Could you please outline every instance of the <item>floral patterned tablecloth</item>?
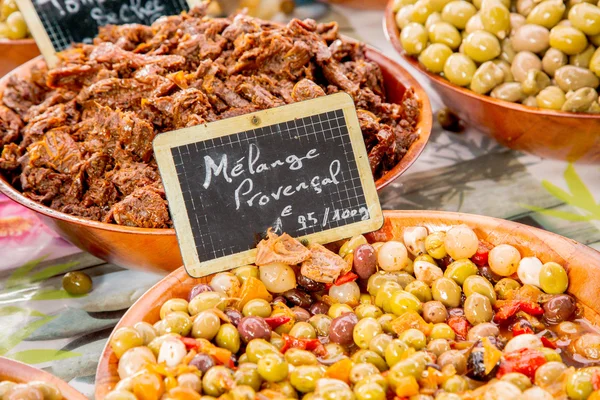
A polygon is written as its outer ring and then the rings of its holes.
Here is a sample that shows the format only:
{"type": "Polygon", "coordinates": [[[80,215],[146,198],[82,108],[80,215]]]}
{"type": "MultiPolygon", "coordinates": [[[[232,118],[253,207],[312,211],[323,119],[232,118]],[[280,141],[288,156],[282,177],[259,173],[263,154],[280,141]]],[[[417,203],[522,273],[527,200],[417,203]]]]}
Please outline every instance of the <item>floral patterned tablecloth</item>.
{"type": "MultiPolygon", "coordinates": [[[[93,398],[95,368],[102,349],[112,329],[127,308],[143,293],[160,279],[162,275],[121,269],[82,252],[60,239],[40,222],[33,213],[13,203],[5,197],[0,197],[0,339],[0,355],[34,365],[56,375],[70,383],[83,393],[93,398]],[[61,277],[65,272],[83,268],[94,280],[94,290],[86,296],[72,297],[61,289],[61,277]]],[[[600,166],[579,165],[547,160],[505,149],[472,128],[461,134],[446,132],[436,124],[427,148],[408,172],[381,193],[381,202],[384,209],[412,209],[457,211],[487,215],[514,220],[546,229],[600,249],[600,166]]],[[[379,11],[356,11],[338,5],[332,7],[325,19],[339,21],[342,31],[376,47],[392,58],[406,65],[386,41],[381,26],[383,13],[379,11]]],[[[440,110],[441,103],[424,78],[412,71],[429,92],[434,111],[440,110]]],[[[314,10],[306,9],[307,16],[314,10]]]]}

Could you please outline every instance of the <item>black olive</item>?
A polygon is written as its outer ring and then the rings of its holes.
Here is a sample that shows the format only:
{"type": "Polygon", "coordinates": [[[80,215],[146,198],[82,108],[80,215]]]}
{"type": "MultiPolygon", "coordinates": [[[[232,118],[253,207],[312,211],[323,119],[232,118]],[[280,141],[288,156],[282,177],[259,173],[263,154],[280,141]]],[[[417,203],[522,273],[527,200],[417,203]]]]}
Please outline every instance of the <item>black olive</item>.
{"type": "Polygon", "coordinates": [[[288,301],[294,305],[299,307],[306,308],[310,307],[312,300],[309,294],[298,289],[291,289],[283,293],[283,295],[288,301]]]}
{"type": "Polygon", "coordinates": [[[325,289],[325,285],[323,283],[317,282],[298,273],[297,278],[297,283],[305,290],[309,292],[315,292],[320,291],[325,289]]]}
{"type": "Polygon", "coordinates": [[[548,302],[544,303],[543,307],[544,311],[544,319],[551,324],[556,324],[568,320],[573,315],[576,310],[576,303],[572,296],[561,294],[552,297],[548,302]]]}
{"type": "Polygon", "coordinates": [[[503,277],[500,276],[494,273],[488,265],[479,268],[479,273],[485,278],[493,284],[497,283],[497,282],[503,278],[503,277]]]}
{"type": "Polygon", "coordinates": [[[488,381],[492,379],[496,374],[498,367],[499,363],[495,366],[493,370],[488,374],[485,373],[484,357],[484,353],[480,350],[474,349],[469,355],[467,362],[467,376],[475,380],[480,381],[488,381]]]}

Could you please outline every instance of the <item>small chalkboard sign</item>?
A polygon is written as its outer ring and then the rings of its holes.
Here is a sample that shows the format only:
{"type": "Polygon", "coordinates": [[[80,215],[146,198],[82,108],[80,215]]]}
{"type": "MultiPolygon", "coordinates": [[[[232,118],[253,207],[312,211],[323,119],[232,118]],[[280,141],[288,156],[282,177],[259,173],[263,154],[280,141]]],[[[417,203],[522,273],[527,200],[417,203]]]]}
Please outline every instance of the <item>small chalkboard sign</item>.
{"type": "Polygon", "coordinates": [[[123,24],[137,23],[149,25],[162,16],[178,14],[189,8],[189,4],[184,0],[16,0],[19,7],[38,46],[48,65],[53,66],[57,60],[55,53],[64,49],[74,43],[91,43],[93,38],[97,35],[99,27],[110,24],[118,25],[123,24]]]}
{"type": "Polygon", "coordinates": [[[332,95],[158,135],[154,141],[154,150],[166,192],[185,267],[190,275],[198,277],[254,262],[256,254],[255,247],[269,228],[320,243],[334,241],[381,228],[383,218],[361,131],[352,98],[343,92],[332,95]]]}

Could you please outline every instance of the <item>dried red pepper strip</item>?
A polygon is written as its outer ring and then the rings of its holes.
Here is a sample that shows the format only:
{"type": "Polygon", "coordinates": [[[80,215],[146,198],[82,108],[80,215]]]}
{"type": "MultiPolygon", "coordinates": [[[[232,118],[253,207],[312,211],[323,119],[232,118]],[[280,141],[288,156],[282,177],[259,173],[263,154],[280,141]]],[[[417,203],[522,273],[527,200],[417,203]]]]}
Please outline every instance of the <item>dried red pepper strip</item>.
{"type": "Polygon", "coordinates": [[[194,338],[184,337],[179,337],[179,340],[183,342],[187,350],[191,350],[193,349],[198,351],[209,355],[218,363],[226,366],[232,369],[235,365],[231,357],[231,352],[226,349],[217,347],[212,345],[203,347],[201,342],[200,342],[194,338]]]}
{"type": "Polygon", "coordinates": [[[514,315],[519,311],[523,311],[531,315],[538,316],[544,314],[543,308],[537,304],[532,302],[520,301],[515,301],[501,307],[496,313],[494,317],[494,322],[501,323],[507,320],[514,315]]]}
{"type": "Polygon", "coordinates": [[[529,302],[521,301],[520,303],[519,301],[520,310],[525,312],[531,315],[537,316],[545,314],[544,313],[544,311],[542,307],[538,304],[533,302],[529,302]]]}
{"type": "Polygon", "coordinates": [[[447,324],[452,328],[459,339],[464,340],[466,339],[469,328],[470,330],[470,325],[465,317],[457,316],[453,316],[448,319],[447,324]]]}
{"type": "Polygon", "coordinates": [[[557,345],[551,340],[544,336],[542,336],[541,339],[541,341],[545,348],[546,347],[552,349],[557,349],[557,345]]]}
{"type": "Polygon", "coordinates": [[[511,329],[513,336],[517,336],[523,334],[530,334],[534,333],[533,329],[531,329],[531,327],[526,325],[523,321],[517,321],[512,327],[511,329]]]}
{"type": "Polygon", "coordinates": [[[326,355],[326,351],[322,343],[318,339],[314,339],[296,338],[292,336],[287,334],[283,334],[282,339],[284,340],[284,344],[280,351],[283,353],[292,348],[311,351],[315,352],[318,356],[326,355]]]}
{"type": "Polygon", "coordinates": [[[273,330],[280,326],[285,324],[291,321],[291,317],[287,316],[279,315],[281,316],[276,316],[272,317],[264,318],[265,321],[270,327],[273,330]]]}
{"type": "Polygon", "coordinates": [[[548,362],[541,351],[534,349],[519,349],[519,350],[504,354],[498,370],[497,377],[500,378],[507,373],[518,372],[527,376],[532,380],[534,379],[536,370],[542,365],[548,362]]]}
{"type": "Polygon", "coordinates": [[[478,246],[476,253],[472,256],[471,260],[478,266],[482,267],[488,264],[488,259],[489,253],[493,247],[490,243],[480,240],[478,246]]]}
{"type": "Polygon", "coordinates": [[[197,340],[193,338],[185,337],[179,337],[179,338],[185,345],[188,350],[194,349],[198,349],[200,346],[197,340]]]}
{"type": "Polygon", "coordinates": [[[338,278],[334,283],[335,286],[339,286],[347,283],[352,282],[358,279],[358,275],[350,271],[343,275],[338,278]]]}

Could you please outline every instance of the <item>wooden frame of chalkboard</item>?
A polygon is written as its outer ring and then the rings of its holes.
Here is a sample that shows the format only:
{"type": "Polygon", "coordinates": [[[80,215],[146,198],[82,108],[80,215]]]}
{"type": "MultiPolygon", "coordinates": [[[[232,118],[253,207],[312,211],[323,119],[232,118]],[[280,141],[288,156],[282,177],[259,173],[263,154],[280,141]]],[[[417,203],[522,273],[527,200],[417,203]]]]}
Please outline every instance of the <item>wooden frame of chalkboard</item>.
{"type": "MultiPolygon", "coordinates": [[[[159,17],[185,11],[184,5],[190,8],[198,2],[194,0],[163,0],[163,4],[158,0],[15,0],[40,51],[49,67],[54,67],[58,60],[56,53],[71,45],[71,41],[78,42],[81,28],[90,30],[90,26],[101,26],[109,24],[140,23],[149,24],[159,17]],[[78,27],[65,30],[66,21],[71,22],[78,27]],[[80,15],[92,6],[91,15],[80,15]],[[58,15],[41,12],[44,7],[58,15]],[[118,11],[114,10],[115,6],[120,6],[118,11]]],[[[89,32],[92,38],[96,36],[97,32],[89,32]]]]}
{"type": "MultiPolygon", "coordinates": [[[[229,220],[229,210],[234,214],[240,205],[235,193],[237,208],[227,208],[226,203],[233,204],[233,190],[229,191],[231,180],[225,180],[228,163],[223,163],[223,155],[231,157],[230,176],[236,176],[232,165],[235,159],[243,159],[236,151],[255,141],[262,139],[262,144],[271,147],[271,156],[292,149],[308,156],[304,160],[313,162],[311,172],[322,172],[335,163],[325,151],[305,151],[321,141],[322,150],[336,146],[334,150],[350,162],[341,164],[347,177],[339,180],[347,186],[335,184],[327,195],[334,199],[333,205],[342,204],[364,210],[361,221],[352,210],[352,218],[341,220],[335,220],[335,215],[329,207],[315,203],[308,206],[325,208],[323,226],[320,219],[313,227],[313,233],[298,236],[313,242],[327,243],[379,229],[383,224],[383,216],[353,100],[348,94],[340,92],[335,94],[201,125],[160,134],[154,140],[154,150],[169,204],[169,208],[177,235],[184,265],[191,276],[200,277],[254,262],[256,254],[257,233],[264,234],[266,229],[255,233],[255,243],[238,252],[218,256],[218,250],[207,260],[202,261],[198,251],[198,242],[222,242],[218,232],[198,232],[198,214],[207,219],[198,209],[204,209],[203,201],[212,208],[208,218],[217,219],[216,212],[223,221],[222,229],[233,236],[238,221],[243,226],[241,218],[229,220]],[[318,124],[321,129],[326,125],[328,130],[306,129],[302,122],[315,117],[334,116],[341,124],[320,120],[318,124]],[[294,134],[286,136],[280,127],[291,123],[298,127],[294,134]],[[214,154],[217,160],[222,160],[219,166],[212,164],[214,170],[208,169],[207,154],[214,154]],[[206,176],[212,177],[213,192],[220,192],[215,198],[210,198],[206,183],[206,176]],[[193,181],[192,186],[201,187],[204,178],[204,186],[193,194],[188,181],[193,181]],[[322,156],[320,165],[317,160],[308,160],[310,154],[322,156]],[[334,215],[335,227],[332,221],[324,222],[328,215],[334,215]],[[222,187],[216,187],[218,177],[222,187]],[[225,169],[217,170],[225,164],[225,169]],[[214,152],[217,147],[221,153],[214,152]]],[[[264,175],[269,183],[278,178],[290,179],[290,171],[286,170],[284,175],[264,175]]],[[[276,225],[282,221],[277,215],[265,216],[276,225]]],[[[326,200],[313,193],[309,199],[326,200]]],[[[258,209],[261,216],[266,212],[258,209]]],[[[281,159],[288,158],[286,152],[281,159]]],[[[295,215],[289,218],[301,219],[295,215]]],[[[256,189],[270,191],[261,187],[256,189]]],[[[301,206],[306,206],[304,199],[301,206]]]]}

